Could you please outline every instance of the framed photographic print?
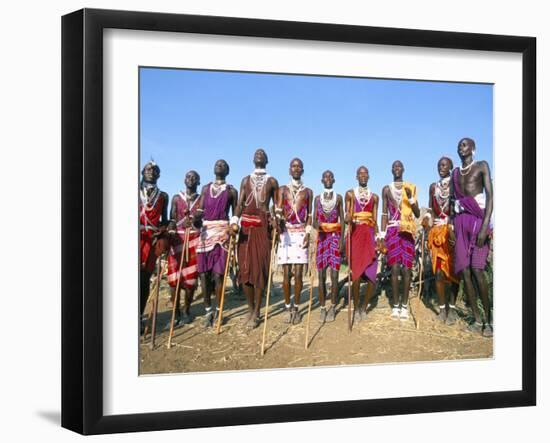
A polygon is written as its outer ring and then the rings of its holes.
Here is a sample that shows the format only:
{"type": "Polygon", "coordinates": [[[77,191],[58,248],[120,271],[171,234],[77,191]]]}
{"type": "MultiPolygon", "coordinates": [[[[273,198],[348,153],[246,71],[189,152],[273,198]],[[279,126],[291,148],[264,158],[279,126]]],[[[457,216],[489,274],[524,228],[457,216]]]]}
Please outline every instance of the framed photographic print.
{"type": "Polygon", "coordinates": [[[93,434],[534,405],[536,400],[535,273],[536,242],[535,109],[535,38],[218,17],[84,9],[62,17],[62,143],[63,199],[62,426],[84,434],[93,434]]]}

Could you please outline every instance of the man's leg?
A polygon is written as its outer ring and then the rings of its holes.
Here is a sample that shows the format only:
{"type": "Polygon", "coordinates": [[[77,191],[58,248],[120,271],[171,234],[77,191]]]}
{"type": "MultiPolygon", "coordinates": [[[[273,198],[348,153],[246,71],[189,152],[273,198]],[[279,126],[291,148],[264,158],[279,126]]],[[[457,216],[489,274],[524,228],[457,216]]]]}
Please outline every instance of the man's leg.
{"type": "Polygon", "coordinates": [[[303,272],[304,264],[295,264],[294,289],[294,314],[293,323],[296,324],[301,321],[301,313],[299,312],[300,302],[300,297],[303,286],[303,272]]]}
{"type": "Polygon", "coordinates": [[[367,310],[369,307],[370,301],[375,290],[376,286],[376,284],[369,279],[368,281],[367,279],[367,285],[365,295],[365,300],[363,308],[361,310],[361,316],[364,321],[367,317],[367,310]]]}
{"type": "Polygon", "coordinates": [[[472,269],[472,272],[475,278],[479,291],[480,298],[481,298],[485,315],[485,328],[483,332],[483,336],[492,337],[492,324],[491,311],[489,299],[489,292],[488,283],[484,271],[480,269],[472,269]]]}
{"type": "Polygon", "coordinates": [[[150,286],[150,279],[152,274],[148,272],[144,271],[140,271],[140,315],[142,316],[144,312],[147,302],[149,296],[150,286]]]}
{"type": "Polygon", "coordinates": [[[211,304],[212,284],[211,278],[212,278],[211,272],[204,272],[199,275],[199,277],[203,294],[205,309],[205,315],[202,321],[202,325],[205,327],[209,327],[212,326],[213,317],[213,313],[211,304]]]}
{"type": "Polygon", "coordinates": [[[255,309],[254,302],[255,294],[254,290],[254,286],[251,285],[247,283],[243,283],[243,290],[245,294],[247,300],[248,308],[248,312],[246,317],[245,320],[246,321],[250,320],[253,316],[255,309]]]}
{"type": "MultiPolygon", "coordinates": [[[[354,322],[358,322],[361,321],[361,317],[360,310],[361,312],[360,299],[360,288],[361,280],[360,278],[352,282],[352,292],[353,306],[353,310],[354,322]]],[[[350,309],[352,307],[347,307],[350,309]]]]}
{"type": "Polygon", "coordinates": [[[331,305],[327,311],[327,316],[326,320],[330,322],[335,321],[335,312],[337,301],[339,290],[339,280],[338,282],[339,274],[339,270],[330,269],[331,287],[331,305]]]}
{"type": "Polygon", "coordinates": [[[292,310],[292,306],[290,298],[291,264],[283,264],[283,291],[285,306],[285,311],[283,315],[283,321],[286,323],[291,323],[293,315],[292,310]]]}
{"type": "Polygon", "coordinates": [[[435,276],[435,287],[439,305],[439,314],[437,318],[440,322],[445,322],[447,318],[446,300],[445,291],[445,277],[441,269],[437,269],[435,276]]]}
{"type": "Polygon", "coordinates": [[[398,319],[400,314],[399,303],[400,303],[399,296],[399,276],[401,268],[401,264],[395,264],[391,266],[391,276],[392,298],[392,308],[391,319],[398,319]]]}
{"type": "Polygon", "coordinates": [[[403,265],[403,291],[401,305],[400,318],[405,320],[409,318],[408,311],[408,306],[411,277],[412,273],[410,269],[403,265]]]}
{"type": "Polygon", "coordinates": [[[456,298],[458,293],[459,287],[458,283],[451,282],[449,290],[449,308],[446,321],[446,325],[451,325],[455,324],[459,317],[458,312],[456,308],[456,298]]]}
{"type": "Polygon", "coordinates": [[[477,304],[476,290],[473,283],[472,278],[472,274],[469,267],[462,271],[462,275],[464,282],[464,289],[466,293],[469,304],[475,321],[468,328],[471,332],[480,333],[482,332],[482,319],[479,312],[477,304]]]}
{"type": "Polygon", "coordinates": [[[319,322],[324,323],[327,315],[326,306],[326,295],[325,297],[326,289],[326,268],[318,270],[318,296],[320,307],[320,315],[319,322]]]}

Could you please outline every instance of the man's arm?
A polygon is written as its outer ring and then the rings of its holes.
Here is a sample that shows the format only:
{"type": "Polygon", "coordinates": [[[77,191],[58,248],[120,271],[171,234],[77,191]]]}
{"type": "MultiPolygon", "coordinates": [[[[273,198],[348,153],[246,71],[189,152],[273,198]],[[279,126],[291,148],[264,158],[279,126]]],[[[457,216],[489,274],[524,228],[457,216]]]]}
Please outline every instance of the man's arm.
{"type": "Polygon", "coordinates": [[[486,161],[480,161],[481,169],[486,200],[485,205],[485,209],[483,221],[481,229],[478,235],[477,242],[478,247],[482,247],[487,237],[487,233],[488,227],[492,213],[493,209],[493,191],[492,184],[489,167],[486,161]]]}
{"type": "Polygon", "coordinates": [[[232,215],[235,215],[236,208],[238,203],[238,193],[236,189],[232,186],[229,189],[229,203],[232,215]]]}
{"type": "Polygon", "coordinates": [[[386,232],[387,225],[388,219],[388,212],[387,197],[388,187],[386,186],[385,185],[382,191],[382,205],[381,226],[381,230],[383,233],[386,232]]]}
{"type": "Polygon", "coordinates": [[[375,234],[378,234],[378,230],[377,215],[378,210],[379,198],[377,194],[373,194],[372,196],[373,200],[373,208],[372,213],[375,224],[375,234]]]}
{"type": "Polygon", "coordinates": [[[242,213],[244,206],[246,196],[245,193],[246,185],[248,177],[244,177],[241,182],[240,189],[240,191],[238,195],[238,202],[233,212],[235,216],[240,217],[242,213]]]}
{"type": "Polygon", "coordinates": [[[160,226],[164,226],[168,225],[169,221],[167,216],[168,210],[169,195],[165,192],[162,192],[163,199],[162,216],[160,226]]]}
{"type": "Polygon", "coordinates": [[[313,227],[318,230],[319,228],[319,223],[317,219],[318,207],[318,200],[317,197],[314,201],[313,209],[312,224],[313,227]]]}

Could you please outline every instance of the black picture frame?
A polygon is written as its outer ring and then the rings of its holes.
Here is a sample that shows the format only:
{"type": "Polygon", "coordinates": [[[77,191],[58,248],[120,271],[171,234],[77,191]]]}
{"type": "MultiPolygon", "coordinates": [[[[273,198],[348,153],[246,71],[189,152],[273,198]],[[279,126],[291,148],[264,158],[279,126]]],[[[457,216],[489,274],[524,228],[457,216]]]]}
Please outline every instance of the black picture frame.
{"type": "Polygon", "coordinates": [[[401,29],[207,16],[84,9],[62,17],[62,426],[83,434],[95,434],[326,419],[525,406],[536,405],[536,84],[536,38],[525,37],[401,29]],[[102,195],[103,191],[103,31],[109,28],[308,40],[435,48],[447,48],[518,53],[522,55],[522,193],[522,371],[522,390],[465,394],[264,406],[106,416],[103,411],[102,263],[103,259],[102,195]]]}

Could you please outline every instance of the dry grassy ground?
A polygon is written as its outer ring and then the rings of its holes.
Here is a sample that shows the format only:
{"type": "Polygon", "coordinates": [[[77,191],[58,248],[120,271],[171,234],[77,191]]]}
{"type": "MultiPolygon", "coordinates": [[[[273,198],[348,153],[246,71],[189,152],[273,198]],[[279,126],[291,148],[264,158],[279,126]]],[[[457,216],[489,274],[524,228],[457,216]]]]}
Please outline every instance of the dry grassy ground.
{"type": "MultiPolygon", "coordinates": [[[[168,288],[162,283],[157,328],[156,348],[151,351],[148,338],[140,343],[140,373],[146,374],[217,371],[246,369],[298,367],[421,361],[492,358],[493,353],[493,340],[469,333],[465,329],[466,323],[462,320],[453,326],[447,326],[436,321],[436,314],[428,307],[414,299],[411,304],[421,325],[417,330],[412,317],[407,321],[397,321],[390,319],[390,308],[384,290],[379,294],[367,320],[353,325],[352,333],[348,332],[347,308],[344,304],[346,286],[342,289],[335,322],[320,324],[318,320],[317,290],[315,281],[309,333],[310,348],[305,350],[305,341],[310,283],[305,281],[300,311],[305,315],[300,325],[289,325],[282,322],[283,303],[280,274],[275,274],[275,283],[271,298],[266,340],[266,351],[264,356],[260,355],[263,325],[252,331],[247,330],[242,320],[247,309],[244,296],[238,294],[228,282],[223,326],[219,335],[212,329],[205,329],[200,325],[204,309],[201,295],[197,296],[190,310],[196,317],[194,321],[175,330],[171,350],[166,347],[168,335],[163,329],[170,319],[168,288]]],[[[467,311],[463,305],[459,305],[463,313],[467,311]]]]}

